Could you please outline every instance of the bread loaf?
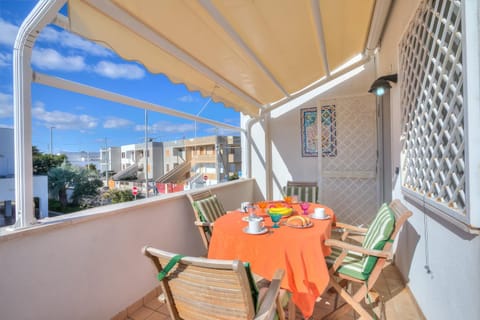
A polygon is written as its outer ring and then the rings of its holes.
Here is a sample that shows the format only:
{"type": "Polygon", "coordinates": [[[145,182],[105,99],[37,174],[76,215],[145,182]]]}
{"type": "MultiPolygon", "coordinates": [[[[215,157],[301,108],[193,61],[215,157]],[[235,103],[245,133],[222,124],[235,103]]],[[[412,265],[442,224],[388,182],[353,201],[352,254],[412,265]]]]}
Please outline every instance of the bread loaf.
{"type": "Polygon", "coordinates": [[[287,221],[287,224],[294,226],[304,227],[305,226],[309,225],[311,222],[309,218],[304,216],[302,216],[296,215],[298,216],[294,216],[290,217],[287,221]]]}

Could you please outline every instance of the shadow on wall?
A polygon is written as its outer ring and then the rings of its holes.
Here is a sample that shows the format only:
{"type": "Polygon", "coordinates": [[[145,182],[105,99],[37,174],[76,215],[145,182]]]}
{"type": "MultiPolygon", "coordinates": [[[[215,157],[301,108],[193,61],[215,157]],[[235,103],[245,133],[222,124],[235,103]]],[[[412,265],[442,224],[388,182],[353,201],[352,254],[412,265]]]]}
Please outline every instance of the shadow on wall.
{"type": "Polygon", "coordinates": [[[401,272],[405,282],[407,283],[409,282],[408,275],[410,274],[410,270],[413,257],[420,239],[420,236],[417,232],[408,221],[404,225],[401,231],[398,236],[398,240],[397,244],[396,253],[395,264],[401,272]],[[400,255],[400,259],[396,258],[400,255]]]}

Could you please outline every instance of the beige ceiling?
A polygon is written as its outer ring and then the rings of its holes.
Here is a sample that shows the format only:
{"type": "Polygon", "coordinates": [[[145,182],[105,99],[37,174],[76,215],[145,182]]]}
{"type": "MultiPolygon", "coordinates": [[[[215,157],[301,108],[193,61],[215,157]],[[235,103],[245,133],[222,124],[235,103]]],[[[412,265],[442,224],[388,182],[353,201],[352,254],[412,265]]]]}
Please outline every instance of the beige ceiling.
{"type": "Polygon", "coordinates": [[[151,73],[163,73],[176,83],[184,83],[191,90],[196,90],[245,114],[257,116],[261,107],[270,105],[283,99],[321,79],[352,58],[364,52],[370,27],[375,0],[154,0],[68,0],[71,31],[89,39],[104,43],[125,59],[141,62],[151,73]]]}

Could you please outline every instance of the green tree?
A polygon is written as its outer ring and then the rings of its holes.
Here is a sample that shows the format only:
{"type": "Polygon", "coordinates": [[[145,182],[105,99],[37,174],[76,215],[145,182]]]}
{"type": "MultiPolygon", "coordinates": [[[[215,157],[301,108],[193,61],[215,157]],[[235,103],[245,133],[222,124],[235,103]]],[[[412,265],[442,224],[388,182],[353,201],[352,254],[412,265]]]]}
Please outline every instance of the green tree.
{"type": "Polygon", "coordinates": [[[81,168],[76,170],[76,175],[73,182],[74,186],[74,190],[72,196],[72,200],[75,205],[78,205],[80,200],[84,197],[88,197],[95,196],[99,194],[99,188],[103,186],[103,182],[99,178],[98,173],[93,165],[93,170],[88,168],[81,168]]]}
{"type": "Polygon", "coordinates": [[[65,163],[60,166],[51,168],[48,172],[48,181],[49,191],[53,198],[59,201],[63,210],[66,208],[68,203],[67,193],[67,189],[73,186],[75,181],[76,173],[72,167],[69,164],[65,163]]]}
{"type": "Polygon", "coordinates": [[[86,164],[86,169],[89,170],[93,171],[97,171],[96,165],[92,163],[91,163],[87,165],[86,164]]]}
{"type": "Polygon", "coordinates": [[[134,197],[131,192],[131,191],[128,190],[112,189],[110,190],[109,190],[103,194],[103,198],[109,200],[113,203],[117,203],[131,201],[135,198],[134,197]]]}
{"type": "Polygon", "coordinates": [[[85,168],[75,168],[67,163],[63,163],[61,166],[52,168],[48,172],[48,178],[49,190],[54,199],[59,200],[59,201],[63,210],[68,206],[67,189],[69,188],[73,188],[72,198],[73,204],[77,205],[82,197],[98,195],[99,189],[103,184],[95,170],[89,170],[85,168]]]}
{"type": "Polygon", "coordinates": [[[43,154],[36,146],[32,146],[32,151],[33,173],[35,175],[44,175],[48,174],[49,170],[52,168],[61,166],[63,163],[67,161],[67,157],[63,154],[59,155],[43,154]]]}

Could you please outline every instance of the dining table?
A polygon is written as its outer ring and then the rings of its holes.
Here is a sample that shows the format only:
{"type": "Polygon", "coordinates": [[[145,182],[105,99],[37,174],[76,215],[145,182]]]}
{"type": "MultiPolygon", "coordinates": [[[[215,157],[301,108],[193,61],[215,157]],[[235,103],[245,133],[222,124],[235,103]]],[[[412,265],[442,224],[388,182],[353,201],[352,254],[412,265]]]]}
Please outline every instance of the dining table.
{"type": "MultiPolygon", "coordinates": [[[[251,271],[270,281],[275,270],[281,268],[285,270],[285,276],[281,283],[281,287],[289,291],[296,306],[306,319],[312,315],[316,299],[323,293],[329,283],[329,275],[324,256],[330,255],[330,248],[324,245],[324,241],[330,237],[332,225],[336,218],[332,209],[317,203],[311,203],[306,214],[311,215],[317,207],[325,208],[326,218],[322,219],[316,219],[310,218],[311,225],[304,228],[286,226],[287,216],[279,222],[279,228],[273,228],[273,223],[267,212],[268,209],[256,209],[256,215],[264,218],[264,225],[268,231],[252,234],[248,233],[248,215],[240,210],[235,210],[219,218],[215,222],[208,252],[208,258],[238,260],[250,263],[251,271]]],[[[292,209],[292,215],[305,215],[298,204],[291,204],[292,209]]]]}

